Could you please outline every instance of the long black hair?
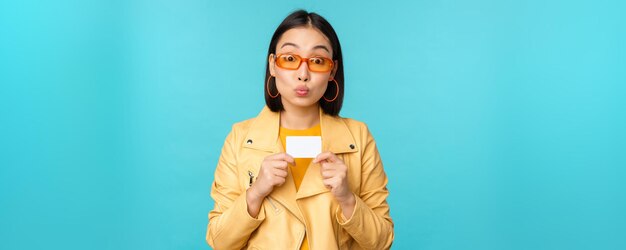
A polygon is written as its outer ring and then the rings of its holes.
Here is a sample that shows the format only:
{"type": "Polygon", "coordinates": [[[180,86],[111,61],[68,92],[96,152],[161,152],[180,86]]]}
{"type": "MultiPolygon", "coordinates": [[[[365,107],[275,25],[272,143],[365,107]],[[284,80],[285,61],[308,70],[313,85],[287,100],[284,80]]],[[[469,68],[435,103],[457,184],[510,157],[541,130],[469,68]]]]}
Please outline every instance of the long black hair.
{"type": "MultiPolygon", "coordinates": [[[[337,62],[337,70],[333,78],[337,81],[337,85],[332,82],[330,82],[323,96],[331,100],[337,93],[337,97],[333,102],[328,102],[321,97],[319,103],[324,113],[334,116],[338,116],[342,106],[344,94],[344,79],[342,53],[340,43],[335,31],[328,21],[321,16],[313,12],[308,12],[304,10],[297,10],[286,17],[275,31],[271,39],[266,59],[272,54],[276,54],[276,49],[278,41],[285,32],[293,28],[304,27],[312,27],[317,29],[323,33],[329,40],[333,51],[332,59],[337,62]],[[339,90],[336,89],[338,84],[339,90]]],[[[275,81],[275,77],[272,77],[266,85],[267,79],[271,76],[269,68],[269,61],[266,65],[266,74],[263,82],[266,104],[272,111],[276,112],[284,110],[281,100],[281,96],[274,98],[270,97],[268,90],[272,93],[278,93],[275,81]]]]}

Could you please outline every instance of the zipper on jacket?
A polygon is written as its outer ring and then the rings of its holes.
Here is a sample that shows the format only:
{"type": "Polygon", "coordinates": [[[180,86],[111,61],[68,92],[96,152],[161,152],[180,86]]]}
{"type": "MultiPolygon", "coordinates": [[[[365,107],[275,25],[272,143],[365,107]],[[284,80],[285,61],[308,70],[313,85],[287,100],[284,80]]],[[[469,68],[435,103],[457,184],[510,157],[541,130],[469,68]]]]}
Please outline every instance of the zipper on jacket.
{"type": "MultiPolygon", "coordinates": [[[[267,197],[268,201],[273,208],[275,213],[277,213],[280,211],[274,203],[272,198],[268,196],[267,197]]],[[[248,170],[249,179],[249,183],[248,187],[251,187],[253,183],[254,179],[254,175],[252,171],[248,170]]]]}
{"type": "MultiPolygon", "coordinates": [[[[275,214],[276,213],[278,213],[278,207],[276,207],[275,203],[274,205],[274,201],[271,197],[267,196],[267,200],[274,209],[275,214]]],[[[250,181],[248,183],[248,187],[252,187],[252,183],[254,182],[254,173],[251,172],[253,171],[248,170],[248,176],[250,176],[250,181]]]]}
{"type": "Polygon", "coordinates": [[[267,199],[270,204],[274,209],[274,212],[277,213],[279,212],[279,210],[275,205],[272,198],[268,196],[267,195],[267,199]]]}
{"type": "Polygon", "coordinates": [[[254,175],[251,171],[248,171],[249,179],[249,186],[247,187],[251,187],[253,183],[254,175]]]}

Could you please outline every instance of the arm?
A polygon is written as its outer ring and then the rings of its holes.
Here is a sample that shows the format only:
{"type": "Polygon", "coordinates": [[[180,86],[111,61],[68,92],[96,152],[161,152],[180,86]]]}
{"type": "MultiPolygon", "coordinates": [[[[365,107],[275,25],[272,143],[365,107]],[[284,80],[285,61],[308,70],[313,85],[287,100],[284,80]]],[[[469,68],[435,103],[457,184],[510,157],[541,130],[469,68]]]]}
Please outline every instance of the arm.
{"type": "Polygon", "coordinates": [[[262,205],[256,219],[248,214],[248,207],[245,190],[242,190],[238,184],[238,174],[235,150],[235,129],[233,129],[226,139],[218,163],[215,173],[215,178],[212,186],[211,195],[215,203],[214,209],[209,214],[209,223],[207,228],[206,241],[215,249],[241,249],[246,245],[250,236],[258,227],[265,218],[265,213],[262,205]]]}
{"type": "Polygon", "coordinates": [[[340,225],[354,238],[358,245],[365,249],[389,249],[394,238],[393,223],[389,214],[389,207],[387,202],[388,192],[386,185],[388,181],[374,140],[370,132],[365,128],[362,133],[361,138],[366,138],[362,152],[362,168],[361,189],[360,193],[355,195],[355,201],[354,209],[351,216],[346,216],[339,205],[335,215],[340,225]]]}

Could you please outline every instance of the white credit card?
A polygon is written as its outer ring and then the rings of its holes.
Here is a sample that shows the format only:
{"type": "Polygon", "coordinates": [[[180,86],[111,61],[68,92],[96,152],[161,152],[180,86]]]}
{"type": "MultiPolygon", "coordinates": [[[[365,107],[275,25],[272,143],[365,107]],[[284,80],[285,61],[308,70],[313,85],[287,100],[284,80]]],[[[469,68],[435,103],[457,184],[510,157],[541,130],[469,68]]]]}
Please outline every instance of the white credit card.
{"type": "Polygon", "coordinates": [[[321,153],[322,145],[321,136],[286,136],[286,153],[290,155],[294,158],[314,158],[321,153]]]}

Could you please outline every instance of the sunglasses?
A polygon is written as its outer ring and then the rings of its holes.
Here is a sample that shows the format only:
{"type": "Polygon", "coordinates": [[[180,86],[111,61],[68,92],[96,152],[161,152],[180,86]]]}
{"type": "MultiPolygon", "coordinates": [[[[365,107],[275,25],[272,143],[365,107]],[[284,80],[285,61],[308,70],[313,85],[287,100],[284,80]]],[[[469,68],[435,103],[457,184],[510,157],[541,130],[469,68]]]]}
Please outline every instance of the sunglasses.
{"type": "Polygon", "coordinates": [[[322,73],[331,71],[334,65],[333,60],[325,57],[317,56],[308,58],[304,58],[298,55],[294,54],[278,54],[276,58],[275,62],[278,67],[289,70],[297,70],[304,61],[306,61],[308,69],[312,72],[318,72],[322,73]]]}

